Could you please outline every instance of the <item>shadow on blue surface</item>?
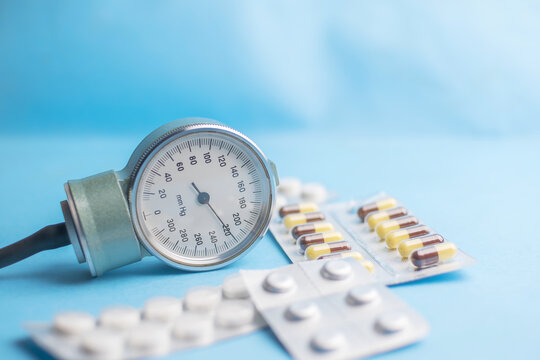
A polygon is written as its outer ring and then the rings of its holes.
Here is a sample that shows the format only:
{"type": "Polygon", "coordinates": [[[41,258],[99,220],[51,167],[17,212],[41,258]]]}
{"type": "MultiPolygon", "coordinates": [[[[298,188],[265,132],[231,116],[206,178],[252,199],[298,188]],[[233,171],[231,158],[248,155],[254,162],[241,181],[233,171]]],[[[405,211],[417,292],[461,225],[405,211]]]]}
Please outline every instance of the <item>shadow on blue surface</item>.
{"type": "Polygon", "coordinates": [[[8,281],[30,280],[34,281],[36,280],[46,282],[62,284],[77,284],[86,282],[92,279],[91,278],[90,274],[86,269],[69,265],[64,265],[52,264],[49,266],[41,266],[42,264],[37,265],[39,266],[32,267],[25,271],[18,272],[0,273],[0,280],[4,283],[8,281]]]}
{"type": "Polygon", "coordinates": [[[106,274],[106,277],[98,278],[92,278],[87,268],[82,265],[78,266],[73,264],[52,264],[48,266],[43,266],[40,264],[25,271],[4,274],[0,273],[0,280],[3,282],[10,281],[17,281],[25,279],[29,279],[33,281],[39,281],[66,285],[79,284],[83,284],[92,281],[98,281],[102,280],[107,281],[120,278],[146,276],[182,276],[190,273],[179,269],[173,268],[159,262],[145,262],[143,266],[129,266],[124,269],[110,272],[106,274]]]}
{"type": "Polygon", "coordinates": [[[15,345],[26,353],[26,354],[35,359],[46,360],[54,360],[54,358],[49,354],[36,345],[30,338],[23,338],[15,341],[15,345]]]}
{"type": "Polygon", "coordinates": [[[468,278],[464,271],[453,271],[455,272],[446,273],[419,280],[409,282],[395,285],[392,285],[393,288],[408,286],[415,286],[429,285],[435,283],[441,283],[459,281],[464,281],[468,278]]]}

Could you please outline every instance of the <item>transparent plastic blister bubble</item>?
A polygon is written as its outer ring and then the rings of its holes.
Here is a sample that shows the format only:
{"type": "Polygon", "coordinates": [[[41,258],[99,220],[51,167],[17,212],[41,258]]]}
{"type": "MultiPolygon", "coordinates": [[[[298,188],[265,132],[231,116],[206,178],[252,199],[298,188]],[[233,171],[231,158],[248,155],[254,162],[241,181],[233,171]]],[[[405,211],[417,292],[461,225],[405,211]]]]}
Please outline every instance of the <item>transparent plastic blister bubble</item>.
{"type": "Polygon", "coordinates": [[[135,359],[163,355],[168,353],[207,345],[233,337],[249,333],[267,325],[264,321],[249,298],[249,294],[242,278],[238,273],[225,278],[222,286],[212,287],[202,286],[189,289],[183,299],[171,297],[157,297],[148,299],[142,309],[125,306],[106,307],[97,318],[88,313],[66,311],[58,314],[51,323],[29,323],[24,325],[36,343],[55,358],[66,360],[78,359],[82,360],[107,359],[135,359]]]}
{"type": "Polygon", "coordinates": [[[250,294],[250,297],[257,306],[258,310],[284,303],[289,303],[293,297],[300,300],[312,298],[318,294],[315,291],[309,284],[309,279],[298,266],[289,268],[286,266],[273,270],[260,270],[240,271],[250,294]],[[257,284],[257,286],[250,286],[250,284],[257,284]]]}
{"type": "MultiPolygon", "coordinates": [[[[277,213],[273,218],[269,228],[275,239],[293,263],[304,262],[325,253],[324,258],[349,256],[365,262],[366,267],[373,269],[374,277],[383,284],[392,285],[411,281],[457,270],[473,264],[476,260],[460,249],[454,250],[442,245],[439,246],[434,238],[426,238],[426,244],[403,241],[421,239],[421,237],[437,234],[432,227],[422,221],[420,217],[394,198],[382,192],[364,201],[351,201],[318,205],[318,212],[324,215],[324,220],[299,225],[288,230],[284,223],[288,217],[281,218],[277,213]],[[318,241],[324,244],[316,244],[302,248],[306,238],[312,241],[318,241]],[[345,242],[338,246],[330,245],[334,239],[345,242]],[[409,261],[412,255],[416,261],[409,261]],[[419,268],[412,264],[423,265],[419,268]],[[425,246],[433,246],[426,250],[425,246]],[[402,243],[401,252],[398,248],[402,243]],[[342,236],[335,236],[337,232],[342,236]],[[408,256],[403,258],[402,253],[408,256]]],[[[452,241],[441,235],[445,243],[452,241]]]]}
{"type": "Polygon", "coordinates": [[[280,341],[295,359],[341,359],[367,356],[388,351],[411,344],[425,337],[429,330],[427,322],[416,312],[383,285],[375,282],[374,278],[359,262],[352,259],[334,260],[299,263],[272,270],[260,271],[241,271],[255,305],[280,341]],[[279,272],[284,279],[288,276],[295,283],[303,286],[290,291],[288,296],[275,301],[279,295],[267,289],[267,278],[279,272]]]}

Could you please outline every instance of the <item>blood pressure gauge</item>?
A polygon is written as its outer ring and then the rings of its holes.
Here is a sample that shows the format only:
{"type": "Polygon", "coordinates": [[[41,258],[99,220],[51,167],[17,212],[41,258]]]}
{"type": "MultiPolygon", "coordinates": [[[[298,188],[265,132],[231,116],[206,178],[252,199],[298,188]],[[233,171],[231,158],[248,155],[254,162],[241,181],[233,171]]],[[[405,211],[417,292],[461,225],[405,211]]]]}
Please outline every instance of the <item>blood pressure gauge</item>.
{"type": "MultiPolygon", "coordinates": [[[[61,203],[65,219],[65,236],[74,247],[79,263],[87,262],[93,276],[98,276],[111,269],[137,261],[147,255],[154,255],[169,265],[186,270],[207,270],[222,267],[236,260],[255,244],[266,232],[273,210],[277,177],[275,167],[252,141],[239,132],[208,119],[191,118],[175,121],[165,125],[148,135],[136,149],[125,168],[119,172],[110,171],[79,180],[68,181],[65,185],[68,200],[61,203]]],[[[62,224],[54,231],[62,235],[62,224]]]]}

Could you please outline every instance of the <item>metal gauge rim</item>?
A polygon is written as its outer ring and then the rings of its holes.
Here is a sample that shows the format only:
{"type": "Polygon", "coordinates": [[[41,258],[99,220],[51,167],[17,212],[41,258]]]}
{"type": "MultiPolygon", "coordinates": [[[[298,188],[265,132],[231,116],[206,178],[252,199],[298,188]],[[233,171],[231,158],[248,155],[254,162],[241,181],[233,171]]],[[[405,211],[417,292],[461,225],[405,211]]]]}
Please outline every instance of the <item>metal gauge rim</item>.
{"type": "Polygon", "coordinates": [[[172,267],[190,271],[205,271],[223,267],[237,260],[249,252],[263,237],[269,225],[275,202],[275,179],[267,158],[253,141],[243,134],[227,126],[216,124],[193,124],[183,126],[168,132],[154,141],[140,157],[137,167],[132,174],[128,197],[131,216],[136,235],[146,249],[153,255],[172,267]],[[223,135],[243,144],[256,158],[261,163],[269,188],[270,198],[268,202],[263,205],[260,216],[263,220],[258,230],[250,233],[234,248],[239,248],[231,255],[227,255],[227,252],[217,255],[215,260],[209,263],[201,262],[195,263],[184,262],[169,256],[152,245],[145,235],[141,225],[137,207],[137,192],[142,174],[150,162],[159,151],[173,141],[195,133],[215,133],[223,135]]]}

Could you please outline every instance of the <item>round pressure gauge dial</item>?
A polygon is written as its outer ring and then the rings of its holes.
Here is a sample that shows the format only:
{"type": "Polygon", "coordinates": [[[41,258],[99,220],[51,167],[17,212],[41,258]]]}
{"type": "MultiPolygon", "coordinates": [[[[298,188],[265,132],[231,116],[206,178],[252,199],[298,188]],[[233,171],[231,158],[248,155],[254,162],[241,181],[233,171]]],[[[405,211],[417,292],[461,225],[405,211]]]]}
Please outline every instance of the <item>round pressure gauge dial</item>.
{"type": "Polygon", "coordinates": [[[268,225],[271,216],[274,199],[274,183],[273,174],[264,155],[248,138],[236,131],[221,125],[213,124],[194,124],[183,127],[159,137],[143,154],[134,170],[130,201],[131,214],[136,234],[148,251],[173,266],[190,270],[203,270],[222,266],[235,259],[261,237],[268,225]]]}
{"type": "Polygon", "coordinates": [[[255,144],[244,135],[213,120],[201,118],[187,118],[170,122],[150,133],[137,147],[124,168],[119,171],[110,170],[81,179],[69,180],[64,184],[67,200],[60,202],[65,222],[48,226],[16,243],[0,249],[0,269],[41,251],[72,244],[79,263],[87,263],[92,276],[100,276],[110,270],[136,262],[149,255],[154,255],[172,266],[188,270],[206,270],[218,268],[236,260],[264,236],[269,224],[275,202],[275,191],[278,181],[275,165],[267,159],[255,144]]]}

